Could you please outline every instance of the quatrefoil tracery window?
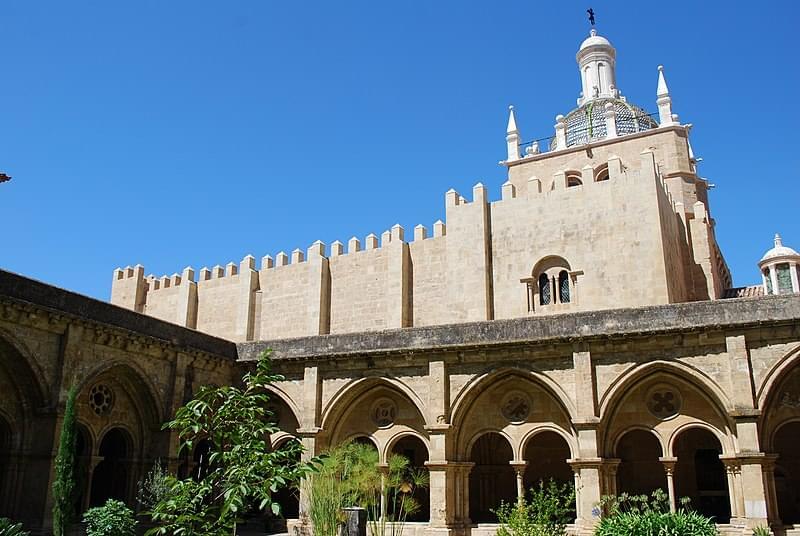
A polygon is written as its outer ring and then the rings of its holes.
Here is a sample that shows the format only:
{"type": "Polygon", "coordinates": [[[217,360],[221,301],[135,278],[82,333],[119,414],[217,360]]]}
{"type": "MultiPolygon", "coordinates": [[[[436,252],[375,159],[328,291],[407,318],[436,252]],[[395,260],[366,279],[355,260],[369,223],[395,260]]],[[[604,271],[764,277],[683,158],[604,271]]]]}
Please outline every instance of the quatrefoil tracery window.
{"type": "Polygon", "coordinates": [[[649,391],[647,397],[647,407],[652,415],[662,420],[667,420],[679,414],[682,407],[682,400],[679,390],[670,385],[658,385],[649,391]]]}

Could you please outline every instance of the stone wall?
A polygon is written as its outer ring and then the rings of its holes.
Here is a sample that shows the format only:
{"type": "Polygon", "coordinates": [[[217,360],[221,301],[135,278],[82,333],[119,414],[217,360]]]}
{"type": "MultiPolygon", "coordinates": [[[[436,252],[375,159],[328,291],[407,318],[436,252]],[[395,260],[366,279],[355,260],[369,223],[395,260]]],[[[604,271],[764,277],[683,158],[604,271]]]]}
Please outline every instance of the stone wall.
{"type": "Polygon", "coordinates": [[[489,188],[476,184],[469,200],[452,189],[445,194],[446,223],[434,223],[432,239],[422,225],[415,228],[413,241],[406,242],[403,229],[398,224],[378,237],[370,234],[363,243],[354,237],[346,245],[314,243],[305,255],[301,250],[264,259],[257,273],[253,257],[247,256],[240,264],[201,270],[197,283],[191,268],[170,277],[145,277],[142,266],[115,270],[111,293],[112,303],[236,341],[282,338],[487,320],[720,298],[730,278],[715,239],[708,208],[705,181],[697,177],[688,154],[685,127],[666,127],[581,147],[532,156],[508,163],[508,180],[500,189],[501,200],[491,202],[489,188]],[[569,272],[571,301],[538,307],[537,268],[559,258],[569,272]]]}

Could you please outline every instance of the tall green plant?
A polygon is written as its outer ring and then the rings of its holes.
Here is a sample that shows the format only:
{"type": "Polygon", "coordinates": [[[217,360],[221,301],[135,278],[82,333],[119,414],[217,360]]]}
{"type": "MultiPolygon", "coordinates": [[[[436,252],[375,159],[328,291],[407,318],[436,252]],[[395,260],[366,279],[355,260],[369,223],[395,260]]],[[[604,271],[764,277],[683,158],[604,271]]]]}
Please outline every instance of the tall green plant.
{"type": "Polygon", "coordinates": [[[139,481],[137,492],[137,501],[142,509],[149,510],[168,497],[170,492],[170,484],[168,480],[169,474],[163,466],[160,459],[157,459],[150,470],[143,479],[139,481]]]}
{"type": "Polygon", "coordinates": [[[313,526],[315,536],[337,536],[344,519],[343,508],[355,506],[367,509],[370,532],[375,536],[401,536],[407,518],[419,510],[420,505],[414,498],[414,491],[428,487],[428,472],[410,467],[409,462],[404,456],[392,455],[383,469],[378,466],[379,458],[377,450],[372,446],[359,443],[345,443],[335,447],[328,452],[319,471],[305,483],[309,500],[308,514],[313,526]]]}
{"type": "Polygon", "coordinates": [[[368,518],[372,535],[378,536],[402,536],[407,519],[418,512],[421,506],[414,496],[416,490],[427,488],[429,484],[429,476],[427,471],[412,467],[406,457],[394,454],[389,457],[376,486],[373,495],[378,494],[379,500],[371,504],[371,514],[368,518]]]}
{"type": "Polygon", "coordinates": [[[243,386],[203,387],[191,401],[177,411],[175,419],[165,424],[164,428],[176,430],[180,439],[180,450],[192,451],[193,447],[202,440],[209,440],[208,470],[196,480],[189,478],[181,480],[170,475],[165,479],[170,491],[148,512],[156,526],[146,534],[208,536],[235,533],[237,523],[243,514],[252,509],[280,514],[280,505],[273,501],[273,495],[280,489],[298,481],[314,469],[318,462],[297,462],[302,448],[297,442],[287,442],[282,448],[271,450],[268,440],[270,435],[279,431],[273,414],[269,410],[269,385],[285,378],[271,372],[269,355],[266,351],[259,360],[254,371],[243,376],[243,386]]]}
{"type": "Polygon", "coordinates": [[[74,504],[76,484],[75,479],[76,467],[75,463],[76,455],[76,428],[75,405],[77,390],[75,386],[69,388],[61,430],[58,453],[55,462],[55,479],[53,483],[53,530],[55,536],[63,536],[73,521],[74,513],[74,504]]]}
{"type": "Polygon", "coordinates": [[[575,490],[572,484],[559,484],[551,479],[546,484],[541,480],[538,486],[530,489],[527,496],[513,503],[504,503],[495,511],[500,525],[497,536],[562,536],[566,534],[566,526],[575,518],[575,490]]]}

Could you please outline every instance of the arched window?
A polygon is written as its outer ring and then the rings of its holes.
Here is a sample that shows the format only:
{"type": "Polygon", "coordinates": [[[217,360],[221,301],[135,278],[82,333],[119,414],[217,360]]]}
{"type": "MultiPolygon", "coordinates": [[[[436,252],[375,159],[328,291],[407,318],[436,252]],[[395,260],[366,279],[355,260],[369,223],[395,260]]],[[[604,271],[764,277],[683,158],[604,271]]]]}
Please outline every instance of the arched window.
{"type": "Polygon", "coordinates": [[[558,275],[558,279],[559,299],[561,303],[570,303],[570,286],[569,275],[566,270],[562,270],[558,275]]]}
{"type": "Polygon", "coordinates": [[[550,281],[548,276],[546,273],[542,273],[538,278],[539,290],[539,299],[540,305],[549,305],[551,302],[551,294],[550,281]]]}
{"type": "Polygon", "coordinates": [[[529,277],[519,281],[525,283],[528,311],[534,313],[537,307],[554,311],[565,305],[577,302],[577,282],[576,277],[582,275],[583,271],[575,271],[563,257],[552,255],[542,258],[535,264],[529,277]]]}
{"type": "Polygon", "coordinates": [[[766,281],[766,286],[767,294],[773,294],[773,290],[771,276],[769,270],[764,270],[763,272],[765,283],[766,281]]]}
{"type": "Polygon", "coordinates": [[[790,293],[793,291],[791,279],[790,270],[789,264],[778,264],[777,267],[777,275],[778,291],[777,293],[781,294],[790,293]]]}
{"type": "Polygon", "coordinates": [[[609,179],[609,172],[607,163],[596,170],[594,177],[595,182],[605,181],[609,179]]]}
{"type": "Polygon", "coordinates": [[[571,171],[566,174],[567,187],[574,187],[582,185],[582,178],[581,174],[577,172],[571,171]]]}

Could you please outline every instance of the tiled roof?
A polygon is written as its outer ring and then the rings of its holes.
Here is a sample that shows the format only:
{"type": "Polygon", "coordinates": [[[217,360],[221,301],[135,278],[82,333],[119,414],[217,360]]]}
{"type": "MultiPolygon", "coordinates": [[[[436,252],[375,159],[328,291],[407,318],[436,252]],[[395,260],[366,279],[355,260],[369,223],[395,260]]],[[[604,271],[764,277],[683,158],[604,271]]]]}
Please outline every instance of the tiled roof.
{"type": "Polygon", "coordinates": [[[752,285],[752,286],[733,288],[725,289],[722,298],[735,298],[756,297],[764,296],[764,290],[762,285],[752,285]]]}

